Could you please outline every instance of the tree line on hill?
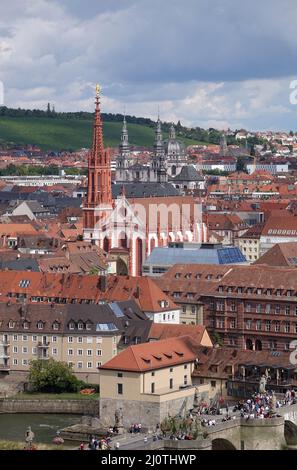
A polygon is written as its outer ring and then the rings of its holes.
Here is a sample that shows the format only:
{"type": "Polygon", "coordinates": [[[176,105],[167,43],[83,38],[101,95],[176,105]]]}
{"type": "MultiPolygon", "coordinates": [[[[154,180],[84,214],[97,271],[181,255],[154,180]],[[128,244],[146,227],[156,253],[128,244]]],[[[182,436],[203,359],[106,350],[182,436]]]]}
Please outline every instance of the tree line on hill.
{"type": "MultiPolygon", "coordinates": [[[[46,110],[35,109],[31,110],[18,108],[18,109],[9,108],[5,106],[0,106],[0,117],[21,118],[27,117],[38,118],[46,118],[68,120],[93,120],[93,113],[85,111],[71,112],[56,112],[49,102],[46,110]]],[[[177,136],[209,144],[219,144],[221,136],[221,131],[213,128],[205,129],[198,127],[193,127],[191,128],[183,126],[179,120],[175,126],[177,136]]],[[[126,118],[127,123],[141,125],[154,128],[157,123],[149,118],[127,115],[126,118]]],[[[102,113],[102,118],[104,122],[123,122],[124,114],[102,113]]],[[[263,144],[264,140],[254,136],[247,139],[247,145],[250,149],[251,145],[263,144]]],[[[230,135],[226,136],[228,145],[236,144],[237,145],[244,145],[235,140],[235,130],[234,135],[230,135]]],[[[163,131],[168,133],[172,123],[163,121],[162,126],[163,131]]]]}

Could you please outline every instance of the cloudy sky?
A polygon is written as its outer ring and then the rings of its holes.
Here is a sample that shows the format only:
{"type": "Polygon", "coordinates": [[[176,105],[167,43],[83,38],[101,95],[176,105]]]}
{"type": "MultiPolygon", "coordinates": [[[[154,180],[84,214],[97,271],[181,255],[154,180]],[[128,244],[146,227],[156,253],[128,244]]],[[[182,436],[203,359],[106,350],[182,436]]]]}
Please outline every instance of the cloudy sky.
{"type": "Polygon", "coordinates": [[[4,104],[12,107],[45,108],[47,101],[55,104],[56,110],[93,110],[94,85],[98,80],[103,90],[102,111],[122,113],[125,106],[127,114],[155,118],[159,104],[162,121],[180,121],[185,125],[225,128],[270,129],[297,130],[297,104],[290,103],[290,82],[297,79],[297,0],[50,0],[0,0],[0,80],[5,84],[4,104]]]}

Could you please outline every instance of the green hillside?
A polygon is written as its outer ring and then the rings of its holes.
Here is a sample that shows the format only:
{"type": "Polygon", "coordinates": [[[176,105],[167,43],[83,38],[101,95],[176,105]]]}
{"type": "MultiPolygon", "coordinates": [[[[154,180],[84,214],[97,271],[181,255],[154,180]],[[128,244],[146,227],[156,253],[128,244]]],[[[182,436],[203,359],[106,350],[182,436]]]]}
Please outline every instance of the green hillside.
{"type": "MultiPolygon", "coordinates": [[[[49,118],[27,117],[6,117],[0,116],[0,143],[30,144],[34,144],[40,147],[44,150],[52,150],[56,151],[65,149],[76,150],[85,147],[89,147],[92,139],[92,120],[56,119],[49,118]]],[[[134,145],[145,146],[152,146],[154,139],[154,129],[148,126],[137,124],[128,124],[129,136],[130,143],[134,145]]],[[[120,122],[106,122],[104,125],[104,138],[105,146],[115,146],[119,144],[122,125],[120,122]]],[[[186,138],[182,138],[183,142],[187,145],[198,143],[197,141],[186,138]]],[[[163,137],[166,138],[166,132],[163,137]]]]}

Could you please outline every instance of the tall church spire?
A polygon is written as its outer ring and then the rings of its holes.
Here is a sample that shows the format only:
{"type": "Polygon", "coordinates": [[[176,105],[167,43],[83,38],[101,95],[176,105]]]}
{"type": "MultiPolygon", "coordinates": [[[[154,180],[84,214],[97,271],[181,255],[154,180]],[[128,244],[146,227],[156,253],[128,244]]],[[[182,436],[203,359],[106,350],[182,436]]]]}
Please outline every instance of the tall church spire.
{"type": "Polygon", "coordinates": [[[157,182],[163,182],[167,181],[167,174],[165,156],[164,144],[163,140],[161,124],[160,118],[158,112],[158,118],[155,131],[154,153],[153,157],[152,166],[155,172],[157,182]]]}
{"type": "Polygon", "coordinates": [[[100,88],[98,84],[96,87],[95,108],[95,112],[93,128],[93,137],[92,148],[90,158],[90,163],[94,165],[99,165],[104,164],[104,147],[103,140],[102,123],[100,109],[100,88]]]}
{"type": "Polygon", "coordinates": [[[96,87],[95,108],[95,112],[93,128],[93,138],[92,147],[89,154],[88,165],[88,190],[86,199],[84,203],[84,235],[87,240],[91,231],[94,236],[96,224],[106,215],[106,208],[112,205],[111,182],[111,176],[110,155],[108,150],[104,149],[103,138],[102,123],[100,109],[100,88],[98,84],[96,87]]]}
{"type": "Polygon", "coordinates": [[[121,134],[120,153],[124,153],[129,152],[129,142],[127,125],[126,120],[126,116],[124,115],[122,130],[121,134]]]}
{"type": "Polygon", "coordinates": [[[155,133],[155,137],[154,150],[156,155],[159,154],[164,153],[164,148],[162,132],[160,117],[158,116],[157,124],[156,126],[155,133]]]}

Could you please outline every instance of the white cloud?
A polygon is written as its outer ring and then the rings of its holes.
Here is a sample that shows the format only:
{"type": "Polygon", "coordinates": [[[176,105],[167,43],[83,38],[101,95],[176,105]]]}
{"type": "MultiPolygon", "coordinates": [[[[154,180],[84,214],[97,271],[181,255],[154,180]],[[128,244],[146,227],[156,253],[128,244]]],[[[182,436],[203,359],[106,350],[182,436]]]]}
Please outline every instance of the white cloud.
{"type": "Polygon", "coordinates": [[[91,84],[99,81],[103,86],[103,109],[108,112],[121,112],[126,104],[127,113],[155,118],[159,104],[163,120],[180,120],[187,125],[234,127],[263,128],[272,126],[293,127],[297,117],[296,107],[289,104],[288,77],[293,77],[297,58],[295,23],[297,4],[292,0],[267,0],[239,3],[234,0],[219,1],[185,0],[182,7],[179,0],[124,0],[119,7],[114,0],[105,4],[92,0],[83,2],[66,0],[11,0],[1,6],[0,31],[0,80],[4,81],[6,104],[10,106],[37,107],[52,101],[58,110],[93,109],[91,84]]]}

